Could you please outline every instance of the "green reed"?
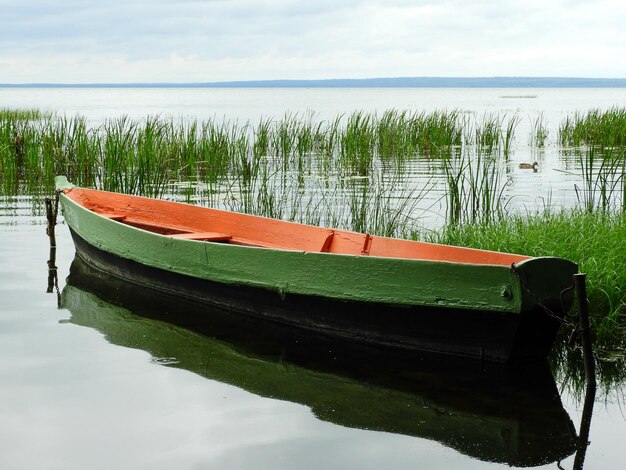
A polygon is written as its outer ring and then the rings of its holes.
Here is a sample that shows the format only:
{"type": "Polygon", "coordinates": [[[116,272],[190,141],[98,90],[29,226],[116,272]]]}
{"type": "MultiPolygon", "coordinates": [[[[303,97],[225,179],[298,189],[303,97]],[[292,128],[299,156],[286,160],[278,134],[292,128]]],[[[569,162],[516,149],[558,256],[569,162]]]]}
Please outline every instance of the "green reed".
{"type": "Polygon", "coordinates": [[[520,121],[519,116],[515,115],[509,117],[507,121],[501,137],[502,150],[505,156],[505,157],[510,155],[511,151],[514,138],[515,130],[520,121]]]}
{"type": "Polygon", "coordinates": [[[520,121],[519,115],[503,115],[490,113],[486,113],[480,118],[474,114],[467,114],[458,118],[460,123],[459,128],[459,142],[466,146],[471,146],[483,151],[492,152],[497,150],[502,152],[504,157],[508,157],[511,150],[515,135],[515,131],[520,121]]]}
{"type": "MultiPolygon", "coordinates": [[[[380,117],[374,113],[357,112],[328,121],[318,121],[313,114],[303,115],[286,114],[281,120],[261,120],[256,126],[225,121],[189,122],[153,117],[140,122],[124,117],[107,121],[96,127],[90,127],[83,117],[47,116],[43,114],[17,112],[0,114],[0,177],[4,182],[48,183],[55,174],[65,174],[76,183],[90,186],[97,184],[108,189],[133,192],[145,190],[157,195],[167,180],[185,178],[198,179],[214,185],[223,177],[253,178],[260,161],[270,162],[285,175],[295,171],[300,179],[311,172],[329,174],[338,171],[345,175],[370,176],[376,162],[385,162],[385,168],[401,171],[405,162],[414,159],[446,156],[453,147],[473,144],[462,139],[467,126],[476,127],[467,116],[456,111],[441,111],[416,113],[387,111],[380,117]]],[[[512,136],[513,126],[503,131],[500,120],[493,119],[478,128],[479,144],[491,148],[502,142],[502,135],[512,136]]]]}
{"type": "Polygon", "coordinates": [[[335,158],[338,153],[338,149],[341,141],[341,134],[343,115],[339,115],[333,120],[319,125],[316,134],[316,143],[318,151],[318,156],[321,163],[320,169],[325,175],[335,170],[335,158]]]}
{"type": "Polygon", "coordinates": [[[443,167],[445,175],[447,206],[447,224],[455,225],[467,223],[483,223],[492,221],[502,216],[507,204],[505,196],[505,191],[510,181],[504,172],[500,162],[499,154],[479,149],[474,155],[465,151],[443,161],[443,167]]]}
{"type": "Polygon", "coordinates": [[[458,146],[462,144],[462,128],[464,123],[460,118],[459,111],[435,111],[431,113],[411,113],[404,111],[389,110],[384,112],[380,119],[376,119],[376,134],[378,145],[377,149],[379,158],[386,161],[394,160],[402,162],[408,158],[414,158],[419,154],[430,157],[437,156],[442,152],[447,152],[453,146],[458,146]]]}
{"type": "Polygon", "coordinates": [[[426,154],[432,154],[437,151],[446,150],[453,146],[459,146],[462,144],[463,126],[467,125],[467,121],[462,119],[459,111],[455,110],[449,112],[443,111],[435,111],[431,113],[421,113],[415,117],[413,125],[415,129],[418,143],[420,151],[426,154]]]}
{"type": "Polygon", "coordinates": [[[531,121],[530,144],[531,146],[536,147],[544,147],[548,138],[549,133],[546,120],[545,119],[543,113],[539,113],[534,120],[532,118],[531,121]]]}
{"type": "Polygon", "coordinates": [[[596,145],[610,147],[621,147],[626,146],[626,108],[622,107],[614,107],[607,110],[594,109],[584,113],[576,113],[565,118],[559,127],[558,134],[561,145],[579,147],[583,145],[596,145]]]}
{"type": "Polygon", "coordinates": [[[489,114],[485,114],[481,121],[477,122],[475,126],[475,138],[474,142],[477,147],[489,151],[499,146],[502,140],[502,123],[499,115],[489,114]]]}
{"type": "Polygon", "coordinates": [[[39,120],[51,117],[53,114],[37,109],[22,109],[4,108],[0,108],[0,121],[14,120],[15,121],[30,121],[39,120]]]}
{"type": "Polygon", "coordinates": [[[375,129],[374,116],[363,112],[356,112],[349,116],[344,131],[341,135],[340,150],[340,163],[353,174],[363,176],[368,174],[373,164],[375,153],[376,136],[375,129]]]}
{"type": "Polygon", "coordinates": [[[261,119],[254,131],[254,140],[252,152],[258,158],[264,158],[268,156],[270,150],[271,122],[270,120],[261,118],[261,119]]]}
{"type": "Polygon", "coordinates": [[[593,146],[573,152],[579,164],[582,181],[582,187],[575,186],[576,195],[580,206],[587,212],[593,212],[597,211],[606,212],[615,210],[626,214],[626,149],[610,148],[602,150],[593,146]]]}
{"type": "Polygon", "coordinates": [[[389,110],[384,112],[381,118],[377,120],[375,128],[378,154],[381,159],[387,161],[397,159],[412,154],[417,151],[414,141],[411,137],[411,131],[412,121],[407,111],[401,112],[393,110],[389,110]]]}

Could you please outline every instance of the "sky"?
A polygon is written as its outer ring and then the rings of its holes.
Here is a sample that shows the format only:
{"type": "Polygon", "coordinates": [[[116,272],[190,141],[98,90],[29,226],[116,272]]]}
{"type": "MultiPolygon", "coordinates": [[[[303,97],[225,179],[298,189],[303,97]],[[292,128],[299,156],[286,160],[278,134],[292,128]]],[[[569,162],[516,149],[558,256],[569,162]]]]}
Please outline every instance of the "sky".
{"type": "Polygon", "coordinates": [[[377,1],[353,0],[132,0],[82,1],[0,0],[0,83],[69,83],[198,82],[249,80],[354,78],[434,76],[455,77],[528,76],[626,78],[626,0],[399,0],[377,1]]]}

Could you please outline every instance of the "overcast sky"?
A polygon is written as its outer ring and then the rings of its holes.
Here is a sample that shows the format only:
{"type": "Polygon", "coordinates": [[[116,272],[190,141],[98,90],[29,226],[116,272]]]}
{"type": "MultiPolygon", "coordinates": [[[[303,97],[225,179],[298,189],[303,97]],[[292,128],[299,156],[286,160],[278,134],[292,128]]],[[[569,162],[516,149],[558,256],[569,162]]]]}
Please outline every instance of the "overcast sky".
{"type": "Polygon", "coordinates": [[[626,0],[440,0],[394,0],[384,1],[344,0],[204,0],[190,1],[150,0],[64,1],[0,0],[0,83],[58,82],[63,83],[190,82],[241,80],[351,78],[415,76],[517,76],[626,77],[626,0]]]}

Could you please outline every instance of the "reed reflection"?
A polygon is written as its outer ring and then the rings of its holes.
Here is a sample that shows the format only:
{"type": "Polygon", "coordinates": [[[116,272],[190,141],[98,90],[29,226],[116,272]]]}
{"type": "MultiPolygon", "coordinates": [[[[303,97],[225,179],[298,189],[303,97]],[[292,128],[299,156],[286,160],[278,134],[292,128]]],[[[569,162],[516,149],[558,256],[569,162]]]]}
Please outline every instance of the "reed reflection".
{"type": "Polygon", "coordinates": [[[573,468],[575,470],[583,470],[586,452],[590,444],[589,438],[593,411],[596,393],[596,383],[589,383],[586,388],[584,404],[579,433],[577,448],[573,468]]]}

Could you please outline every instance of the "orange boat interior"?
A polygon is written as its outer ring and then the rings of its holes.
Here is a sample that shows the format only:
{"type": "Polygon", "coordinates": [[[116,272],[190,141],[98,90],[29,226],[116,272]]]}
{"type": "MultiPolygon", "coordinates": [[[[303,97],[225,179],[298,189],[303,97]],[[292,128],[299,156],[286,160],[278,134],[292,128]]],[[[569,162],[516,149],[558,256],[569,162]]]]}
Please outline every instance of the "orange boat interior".
{"type": "Polygon", "coordinates": [[[526,256],[381,237],[335,229],[330,229],[173,202],[94,190],[76,188],[65,191],[66,196],[88,209],[112,220],[138,228],[174,238],[278,249],[383,257],[444,261],[473,264],[508,265],[526,260],[526,256]]]}

